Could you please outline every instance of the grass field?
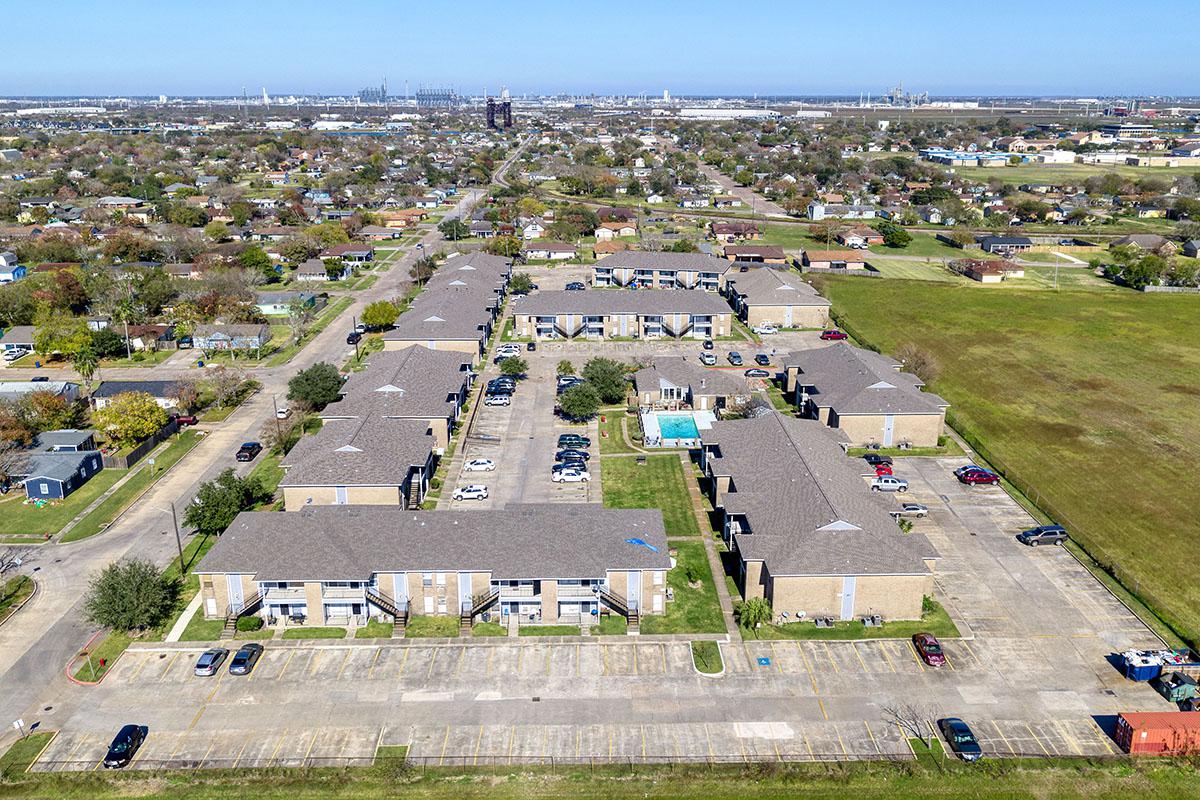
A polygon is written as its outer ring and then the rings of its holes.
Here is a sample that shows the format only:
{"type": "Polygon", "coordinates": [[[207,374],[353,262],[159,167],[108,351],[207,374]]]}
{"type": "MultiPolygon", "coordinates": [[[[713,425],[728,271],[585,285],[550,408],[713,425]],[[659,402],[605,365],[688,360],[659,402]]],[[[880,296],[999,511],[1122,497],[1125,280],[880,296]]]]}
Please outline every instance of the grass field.
{"type": "Polygon", "coordinates": [[[662,510],[667,536],[699,536],[699,530],[692,507],[679,458],[676,454],[647,456],[645,465],[639,466],[633,457],[617,457],[605,458],[602,465],[602,477],[604,505],[610,508],[658,508],[662,510]]]}
{"type": "Polygon", "coordinates": [[[702,542],[672,542],[677,565],[667,573],[667,583],[674,591],[675,599],[666,605],[666,612],[662,614],[648,614],[641,619],[641,632],[648,634],[698,633],[718,633],[726,630],[713,577],[702,542]]]}
{"type": "Polygon", "coordinates": [[[3,796],[17,800],[52,797],[63,800],[106,800],[131,797],[179,800],[255,797],[259,800],[306,800],[316,798],[463,800],[566,800],[601,797],[611,800],[735,800],[750,797],[766,800],[926,800],[1040,800],[1044,798],[1075,800],[1123,800],[1139,796],[1170,800],[1194,797],[1199,771],[1191,760],[1130,759],[1096,760],[1061,758],[1018,761],[983,761],[972,766],[928,756],[900,763],[877,762],[692,766],[570,766],[511,768],[495,771],[452,768],[421,770],[405,767],[403,748],[381,748],[373,767],[159,772],[24,773],[25,769],[45,745],[50,734],[36,734],[14,745],[0,760],[5,779],[3,796]]]}
{"type": "MultiPolygon", "coordinates": [[[[634,449],[627,445],[622,434],[622,420],[626,418],[624,407],[604,408],[600,413],[604,416],[604,420],[599,422],[600,438],[600,451],[601,455],[636,453],[634,449]]],[[[630,430],[631,434],[638,430],[636,419],[629,417],[629,423],[633,426],[630,430]]]]}
{"type": "Polygon", "coordinates": [[[460,632],[460,621],[457,617],[449,616],[416,615],[409,618],[405,631],[405,638],[432,638],[457,637],[460,632]]]}
{"type": "Polygon", "coordinates": [[[723,669],[723,663],[718,643],[714,641],[706,640],[691,643],[693,662],[696,668],[701,672],[708,674],[719,674],[723,669]]]}
{"type": "Polygon", "coordinates": [[[63,501],[54,501],[40,508],[24,502],[25,498],[24,492],[18,489],[9,492],[0,503],[0,534],[37,535],[54,534],[99,497],[128,471],[104,469],[63,501]]]}
{"type": "Polygon", "coordinates": [[[1026,291],[1006,286],[994,291],[923,281],[866,280],[820,276],[817,280],[845,326],[858,337],[888,352],[910,341],[934,356],[942,369],[930,388],[948,400],[959,431],[984,444],[987,456],[1043,510],[1069,529],[1073,538],[1188,640],[1200,641],[1200,586],[1192,576],[1191,557],[1200,528],[1181,467],[1200,457],[1200,344],[1188,333],[1200,316],[1196,296],[1149,295],[1126,291],[1026,291]]]}
{"type": "Polygon", "coordinates": [[[1082,184],[1088,177],[1113,173],[1130,177],[1163,177],[1168,178],[1187,175],[1194,171],[1194,167],[1139,167],[1120,165],[1065,164],[1055,165],[1024,164],[997,168],[985,167],[955,167],[954,172],[956,176],[985,183],[996,177],[1008,184],[1077,182],[1082,184]]]}

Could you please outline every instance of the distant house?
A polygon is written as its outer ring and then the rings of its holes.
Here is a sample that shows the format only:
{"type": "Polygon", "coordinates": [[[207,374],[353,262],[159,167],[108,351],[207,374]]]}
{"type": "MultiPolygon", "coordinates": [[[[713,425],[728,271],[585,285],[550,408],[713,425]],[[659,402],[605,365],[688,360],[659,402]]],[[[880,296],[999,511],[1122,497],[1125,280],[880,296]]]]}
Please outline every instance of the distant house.
{"type": "Polygon", "coordinates": [[[848,250],[844,251],[832,250],[806,250],[803,254],[803,266],[818,269],[834,269],[857,270],[865,269],[865,260],[860,251],[848,250]]]}
{"type": "Polygon", "coordinates": [[[526,240],[531,240],[541,238],[545,232],[545,228],[538,222],[534,221],[527,224],[521,229],[522,238],[526,240]]]}
{"type": "Polygon", "coordinates": [[[158,350],[172,350],[177,346],[174,334],[174,326],[169,324],[137,324],[128,326],[128,333],[130,348],[135,351],[158,350]]]}
{"type": "Polygon", "coordinates": [[[725,245],[723,253],[726,260],[756,263],[779,264],[785,264],[787,259],[782,247],[771,245],[725,245]]]}
{"type": "Polygon", "coordinates": [[[710,369],[677,356],[656,357],[649,365],[633,374],[638,405],[642,407],[675,409],[689,407],[700,410],[716,410],[733,403],[745,401],[751,394],[744,378],[720,369],[710,369]]]}
{"type": "Polygon", "coordinates": [[[1178,250],[1178,244],[1158,234],[1130,234],[1112,241],[1109,247],[1124,246],[1130,246],[1147,252],[1151,252],[1163,256],[1174,255],[1178,250]]]}
{"type": "Polygon", "coordinates": [[[1028,251],[1033,245],[1032,240],[1027,237],[1013,236],[984,236],[979,243],[981,248],[985,253],[1008,254],[1028,251]]]}
{"type": "Polygon", "coordinates": [[[415,204],[416,207],[422,209],[437,209],[441,202],[438,197],[430,196],[426,196],[418,199],[415,204]]]}
{"type": "Polygon", "coordinates": [[[374,260],[374,249],[371,245],[351,243],[345,243],[331,246],[322,251],[320,255],[321,259],[340,259],[347,262],[356,263],[364,263],[374,260]]]}
{"type": "Polygon", "coordinates": [[[819,221],[828,218],[851,219],[872,219],[877,215],[874,207],[862,205],[850,205],[839,203],[828,203],[813,201],[807,206],[806,213],[810,220],[819,221]]]}
{"type": "Polygon", "coordinates": [[[292,292],[284,291],[277,292],[259,292],[256,299],[256,308],[265,315],[289,315],[293,301],[298,301],[306,308],[314,310],[324,305],[319,296],[312,292],[296,291],[292,292]]]}
{"type": "Polygon", "coordinates": [[[178,406],[177,394],[180,387],[179,382],[170,380],[123,380],[111,381],[105,380],[91,394],[91,402],[97,410],[105,408],[118,395],[130,393],[140,393],[150,395],[160,407],[169,410],[178,406]]]}
{"type": "Polygon", "coordinates": [[[1200,239],[1192,239],[1184,244],[1182,250],[1184,256],[1191,258],[1196,258],[1200,257],[1200,239]]]}
{"type": "MultiPolygon", "coordinates": [[[[312,282],[324,282],[332,280],[325,262],[318,258],[312,258],[300,264],[293,273],[293,279],[297,281],[312,282]]],[[[335,279],[340,279],[349,274],[350,268],[343,266],[342,273],[335,279]]]]}
{"type": "Polygon", "coordinates": [[[196,326],[192,336],[194,348],[206,350],[255,350],[263,348],[269,343],[271,337],[269,325],[235,324],[223,325],[203,324],[196,326]]]}
{"type": "Polygon", "coordinates": [[[0,400],[14,401],[34,392],[48,392],[65,400],[71,404],[80,398],[80,384],[66,381],[45,381],[11,380],[9,381],[0,381],[0,400]]]}
{"type": "Polygon", "coordinates": [[[986,284],[1000,283],[1008,278],[1017,278],[1024,277],[1024,268],[1010,261],[994,260],[962,259],[953,264],[962,274],[971,279],[986,284]]]}
{"type": "Polygon", "coordinates": [[[44,452],[30,452],[17,459],[13,467],[9,471],[9,477],[18,479],[23,485],[28,498],[36,500],[60,500],[67,497],[103,469],[101,454],[95,450],[49,450],[44,452]]]}
{"type": "Polygon", "coordinates": [[[27,268],[17,263],[17,256],[11,252],[0,252],[0,284],[7,283],[11,283],[25,277],[27,273],[27,268]]]}
{"type": "Polygon", "coordinates": [[[397,239],[403,236],[402,232],[398,229],[381,226],[369,225],[360,229],[358,233],[362,238],[377,241],[382,240],[397,239]]]}
{"type": "Polygon", "coordinates": [[[850,230],[841,232],[837,234],[836,239],[842,245],[855,248],[883,244],[884,241],[883,236],[873,229],[865,227],[857,227],[850,230]]]}
{"type": "Polygon", "coordinates": [[[716,241],[727,244],[739,239],[750,240],[758,240],[762,235],[757,225],[751,223],[735,222],[714,222],[710,225],[713,237],[716,241]]]}
{"type": "Polygon", "coordinates": [[[487,238],[492,238],[496,235],[493,223],[489,221],[476,220],[471,222],[469,226],[470,235],[474,237],[487,238]]]}
{"type": "Polygon", "coordinates": [[[0,349],[7,351],[16,349],[32,351],[34,347],[34,327],[29,325],[11,327],[0,336],[0,349]]]}
{"type": "Polygon", "coordinates": [[[632,237],[637,235],[637,227],[635,223],[619,221],[607,221],[601,223],[599,227],[595,230],[594,234],[597,241],[610,241],[616,238],[625,237],[632,237]]]}
{"type": "Polygon", "coordinates": [[[743,205],[742,199],[734,195],[715,195],[712,199],[712,205],[717,208],[739,207],[743,205]]]}
{"type": "Polygon", "coordinates": [[[577,247],[570,244],[550,242],[527,246],[524,251],[527,258],[555,260],[568,260],[577,257],[578,253],[577,247]]]}

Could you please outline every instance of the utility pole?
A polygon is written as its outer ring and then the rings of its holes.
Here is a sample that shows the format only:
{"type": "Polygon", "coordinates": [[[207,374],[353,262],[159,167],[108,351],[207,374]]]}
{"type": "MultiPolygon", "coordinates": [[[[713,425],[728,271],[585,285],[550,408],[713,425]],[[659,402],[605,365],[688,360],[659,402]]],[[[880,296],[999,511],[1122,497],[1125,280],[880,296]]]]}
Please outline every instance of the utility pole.
{"type": "MultiPolygon", "coordinates": [[[[277,437],[277,441],[281,449],[283,448],[283,442],[281,422],[279,416],[279,412],[277,402],[277,397],[273,393],[272,399],[277,437]]],[[[356,346],[356,353],[357,351],[357,344],[356,346]]]]}
{"type": "Polygon", "coordinates": [[[180,532],[176,509],[174,501],[170,501],[170,509],[180,562],[180,573],[181,579],[184,575],[185,565],[180,532]]]}
{"type": "MultiPolygon", "coordinates": [[[[355,336],[354,346],[355,348],[355,360],[361,363],[361,357],[359,347],[359,336],[355,336]]],[[[352,316],[352,332],[356,334],[358,333],[357,328],[358,326],[356,317],[352,316]]]]}

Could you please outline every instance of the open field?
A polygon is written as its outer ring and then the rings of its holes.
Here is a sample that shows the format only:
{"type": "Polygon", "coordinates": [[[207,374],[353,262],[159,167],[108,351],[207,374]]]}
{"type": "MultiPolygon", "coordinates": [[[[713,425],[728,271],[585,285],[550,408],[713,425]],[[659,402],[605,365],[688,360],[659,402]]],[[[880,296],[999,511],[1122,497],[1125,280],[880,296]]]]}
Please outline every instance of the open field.
{"type": "Polygon", "coordinates": [[[942,371],[930,388],[948,400],[959,430],[987,447],[987,456],[1044,511],[1068,528],[1075,539],[1188,640],[1200,639],[1200,592],[1189,566],[1198,529],[1189,493],[1180,489],[1179,465],[1191,463],[1200,453],[1194,433],[1200,424],[1200,347],[1185,334],[1198,314],[1196,297],[1145,295],[1131,292],[1023,291],[1009,286],[990,291],[926,281],[869,281],[821,276],[816,280],[832,301],[841,322],[858,337],[887,352],[910,341],[934,355],[942,371]],[[984,335],[963,337],[967,331],[983,331],[984,335]]]}

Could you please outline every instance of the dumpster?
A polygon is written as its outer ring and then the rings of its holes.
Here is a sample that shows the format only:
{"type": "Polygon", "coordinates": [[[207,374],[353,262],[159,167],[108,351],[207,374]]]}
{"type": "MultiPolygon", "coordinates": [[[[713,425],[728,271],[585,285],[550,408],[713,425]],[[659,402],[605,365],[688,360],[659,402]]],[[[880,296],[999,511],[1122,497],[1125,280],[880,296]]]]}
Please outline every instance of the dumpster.
{"type": "Polygon", "coordinates": [[[1180,703],[1196,696],[1197,692],[1197,682],[1189,676],[1178,672],[1162,673],[1154,682],[1156,690],[1166,699],[1175,703],[1180,703]]]}
{"type": "Polygon", "coordinates": [[[1122,663],[1123,673],[1128,679],[1141,682],[1153,680],[1165,672],[1177,672],[1195,677],[1200,677],[1200,660],[1194,652],[1185,648],[1172,650],[1133,650],[1122,652],[1122,663]]]}

